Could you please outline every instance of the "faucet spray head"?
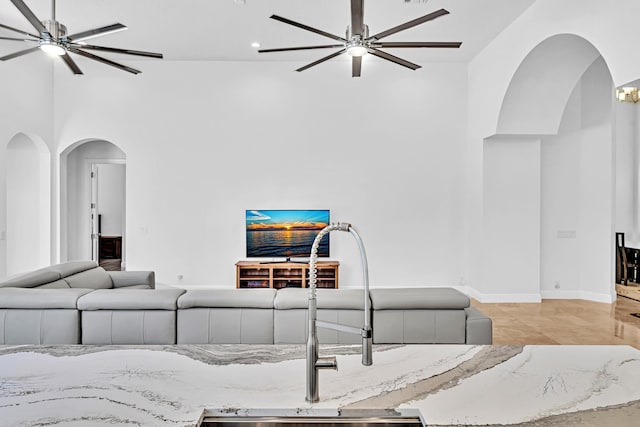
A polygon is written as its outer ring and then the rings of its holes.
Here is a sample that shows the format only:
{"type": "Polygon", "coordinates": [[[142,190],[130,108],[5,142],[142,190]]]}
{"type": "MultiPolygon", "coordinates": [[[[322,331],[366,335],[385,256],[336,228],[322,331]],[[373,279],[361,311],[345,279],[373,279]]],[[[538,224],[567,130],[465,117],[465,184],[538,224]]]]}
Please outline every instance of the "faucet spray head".
{"type": "Polygon", "coordinates": [[[338,222],[333,224],[335,226],[335,230],[347,232],[349,232],[350,226],[351,228],[351,224],[347,223],[338,222]]]}

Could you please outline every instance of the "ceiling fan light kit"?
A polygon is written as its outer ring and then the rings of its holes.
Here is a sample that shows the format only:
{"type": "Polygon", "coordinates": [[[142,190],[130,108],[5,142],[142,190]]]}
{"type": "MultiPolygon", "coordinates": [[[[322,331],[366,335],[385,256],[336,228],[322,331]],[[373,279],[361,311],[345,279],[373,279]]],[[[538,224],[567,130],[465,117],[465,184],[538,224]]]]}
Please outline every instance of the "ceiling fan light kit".
{"type": "Polygon", "coordinates": [[[440,17],[449,14],[447,10],[441,9],[431,13],[370,36],[368,26],[364,24],[364,0],[351,0],[351,23],[347,28],[345,38],[305,25],[277,15],[273,15],[269,18],[336,40],[339,44],[293,47],[285,48],[263,49],[257,51],[261,53],[267,53],[330,48],[340,48],[340,50],[295,70],[300,72],[345,53],[352,57],[352,77],[361,77],[362,55],[371,54],[380,58],[414,70],[422,67],[380,49],[382,48],[459,48],[462,42],[380,42],[381,39],[440,17]]]}
{"type": "Polygon", "coordinates": [[[148,52],[92,45],[87,44],[84,40],[128,29],[122,24],[118,23],[73,34],[68,36],[66,27],[55,19],[55,0],[52,0],[52,12],[50,20],[41,21],[36,16],[22,0],[10,0],[37,31],[37,35],[2,24],[0,24],[1,28],[26,36],[21,38],[0,37],[1,40],[33,42],[37,44],[33,47],[0,57],[0,61],[6,61],[40,50],[52,56],[59,56],[74,74],[84,74],[69,54],[70,52],[133,74],[140,74],[138,70],[86,51],[91,50],[153,58],[163,58],[161,53],[148,52]]]}
{"type": "Polygon", "coordinates": [[[66,50],[60,40],[66,39],[66,27],[58,22],[49,20],[43,21],[43,25],[48,29],[48,33],[43,35],[39,42],[39,48],[46,53],[52,56],[60,56],[66,54],[66,50]]]}

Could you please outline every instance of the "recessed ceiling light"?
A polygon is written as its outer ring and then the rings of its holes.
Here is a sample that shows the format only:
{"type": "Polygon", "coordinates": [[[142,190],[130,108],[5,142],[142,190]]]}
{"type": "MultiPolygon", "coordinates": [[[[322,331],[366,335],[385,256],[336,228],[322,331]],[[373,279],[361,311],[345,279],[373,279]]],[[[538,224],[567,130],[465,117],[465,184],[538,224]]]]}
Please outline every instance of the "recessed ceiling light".
{"type": "Polygon", "coordinates": [[[252,42],[251,45],[251,47],[256,48],[262,47],[260,46],[262,45],[258,42],[252,42]]]}

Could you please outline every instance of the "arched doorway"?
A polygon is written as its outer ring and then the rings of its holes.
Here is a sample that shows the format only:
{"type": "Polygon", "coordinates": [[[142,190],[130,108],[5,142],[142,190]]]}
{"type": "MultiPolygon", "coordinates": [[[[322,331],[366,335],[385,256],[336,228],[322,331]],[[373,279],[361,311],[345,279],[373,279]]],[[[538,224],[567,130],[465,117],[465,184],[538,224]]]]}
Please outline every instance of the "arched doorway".
{"type": "Polygon", "coordinates": [[[483,281],[498,289],[513,289],[521,301],[538,301],[542,298],[577,298],[608,302],[615,300],[615,290],[612,282],[614,262],[612,248],[615,211],[615,158],[613,84],[607,65],[595,47],[583,38],[572,35],[558,35],[545,40],[532,50],[515,73],[503,100],[497,128],[498,133],[484,140],[483,168],[485,267],[483,281]]]}
{"type": "Polygon", "coordinates": [[[114,144],[107,141],[94,139],[81,141],[67,148],[61,155],[61,260],[93,259],[110,270],[124,269],[126,260],[126,154],[114,144]]]}
{"type": "Polygon", "coordinates": [[[42,139],[36,136],[19,133],[10,140],[7,146],[6,197],[6,237],[6,274],[11,275],[39,268],[51,264],[51,169],[49,149],[42,139]]]}

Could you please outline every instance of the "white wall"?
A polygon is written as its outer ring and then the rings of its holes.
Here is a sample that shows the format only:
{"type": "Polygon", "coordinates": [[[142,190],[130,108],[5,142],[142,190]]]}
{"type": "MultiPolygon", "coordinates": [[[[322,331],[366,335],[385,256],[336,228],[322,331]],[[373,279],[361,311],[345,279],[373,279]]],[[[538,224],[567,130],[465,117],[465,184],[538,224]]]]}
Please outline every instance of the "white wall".
{"type": "Polygon", "coordinates": [[[542,219],[541,287],[544,298],[581,298],[609,302],[612,297],[612,265],[613,241],[612,229],[614,210],[614,175],[624,176],[613,169],[614,162],[612,120],[613,92],[609,72],[603,60],[599,59],[585,73],[575,88],[566,108],[558,135],[545,138],[542,147],[542,219]]]}
{"type": "Polygon", "coordinates": [[[9,143],[7,147],[6,200],[7,205],[6,214],[6,246],[7,250],[6,265],[7,276],[28,271],[50,265],[50,242],[51,234],[50,211],[51,207],[50,184],[50,157],[48,148],[41,140],[35,141],[24,134],[18,134],[9,143]]]}
{"type": "MultiPolygon", "coordinates": [[[[637,79],[640,67],[640,57],[624,53],[634,49],[633,25],[627,26],[640,11],[640,3],[629,0],[624,0],[610,4],[595,2],[538,0],[469,63],[469,110],[467,181],[468,242],[470,251],[469,284],[472,288],[481,288],[483,266],[479,257],[473,256],[484,251],[482,227],[483,209],[483,141],[496,133],[504,97],[519,67],[531,51],[542,42],[558,35],[578,36],[584,39],[585,46],[590,46],[604,58],[615,86],[637,79]]],[[[600,260],[611,259],[608,266],[604,266],[591,281],[600,280],[598,289],[588,286],[581,288],[581,293],[590,299],[603,300],[614,300],[612,271],[613,263],[613,197],[614,187],[612,165],[607,166],[607,170],[596,170],[601,161],[613,161],[612,145],[602,146],[594,142],[599,139],[610,145],[613,131],[611,122],[608,127],[592,126],[580,133],[580,140],[593,141],[589,147],[593,152],[583,153],[585,163],[588,157],[595,162],[592,169],[581,169],[581,179],[590,180],[595,185],[592,195],[579,195],[583,208],[589,208],[592,200],[601,200],[605,205],[599,205],[593,214],[604,222],[598,226],[609,228],[594,230],[594,234],[588,233],[589,244],[596,245],[602,251],[600,260]]],[[[526,131],[541,134],[555,134],[558,129],[540,127],[536,129],[530,126],[526,131]]],[[[537,102],[539,92],[532,90],[521,102],[537,102]]],[[[551,68],[564,66],[556,61],[546,64],[551,68]]],[[[610,87],[609,100],[614,97],[610,87]]]]}
{"type": "Polygon", "coordinates": [[[614,102],[615,118],[616,199],[616,211],[615,231],[625,233],[625,244],[629,247],[640,247],[640,187],[638,183],[638,166],[640,162],[638,146],[638,120],[637,116],[639,111],[637,104],[625,102],[614,102]]]}
{"type": "MultiPolygon", "coordinates": [[[[7,195],[6,191],[7,155],[7,144],[19,133],[40,137],[47,144],[51,144],[53,123],[52,106],[52,77],[50,60],[43,55],[31,54],[0,64],[0,121],[0,279],[7,275],[7,259],[6,236],[11,230],[7,230],[7,195]]],[[[48,245],[49,238],[42,245],[48,245]]]]}
{"type": "MultiPolygon", "coordinates": [[[[245,257],[244,209],[330,208],[333,220],[349,221],[359,229],[368,250],[371,286],[455,285],[465,278],[463,222],[463,173],[465,128],[466,70],[465,64],[428,64],[416,73],[368,57],[363,78],[351,79],[348,62],[337,61],[304,73],[295,73],[296,63],[189,63],[140,61],[143,74],[134,77],[97,65],[88,64],[84,79],[75,79],[60,68],[56,73],[56,102],[59,151],[72,142],[98,136],[118,144],[127,154],[127,212],[128,269],[154,269],[160,282],[177,283],[177,275],[184,275],[182,286],[235,286],[235,262],[245,257]]],[[[359,256],[351,236],[332,235],[332,258],[341,261],[341,286],[350,287],[361,281],[359,256]]]]}
{"type": "Polygon", "coordinates": [[[540,301],[539,283],[540,277],[540,140],[535,138],[506,137],[487,140],[484,145],[484,210],[483,215],[484,251],[479,255],[482,265],[482,279],[473,290],[473,295],[484,302],[496,302],[513,300],[535,302],[540,301]]]}

